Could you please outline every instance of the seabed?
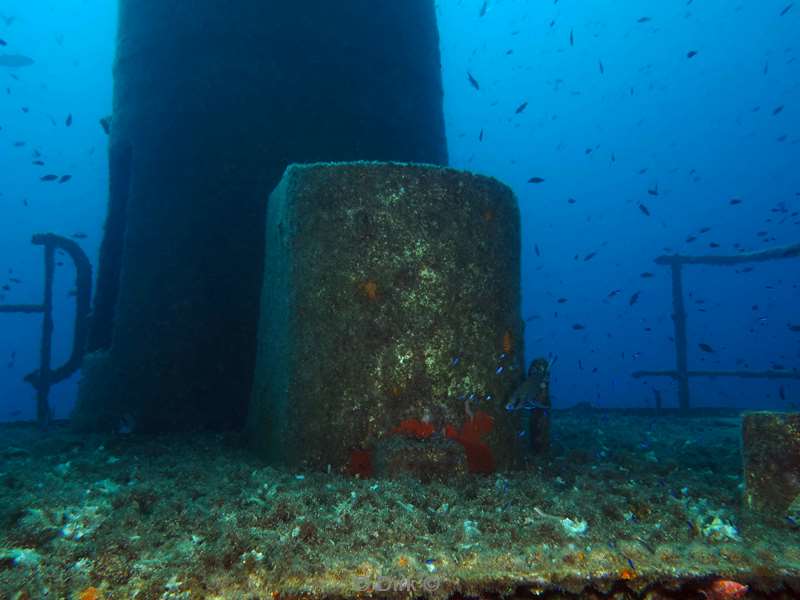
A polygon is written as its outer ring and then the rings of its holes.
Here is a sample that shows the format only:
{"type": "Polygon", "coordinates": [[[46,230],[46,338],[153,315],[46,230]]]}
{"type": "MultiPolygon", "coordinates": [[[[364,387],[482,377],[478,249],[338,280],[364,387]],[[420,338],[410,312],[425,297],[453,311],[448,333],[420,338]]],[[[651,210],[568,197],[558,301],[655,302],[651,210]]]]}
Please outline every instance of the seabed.
{"type": "Polygon", "coordinates": [[[688,418],[584,409],[553,412],[553,451],[523,472],[471,475],[447,484],[434,481],[358,479],[335,473],[296,473],[269,467],[251,453],[238,434],[122,435],[77,435],[62,425],[43,435],[31,424],[4,424],[0,436],[0,598],[75,598],[206,599],[501,596],[524,598],[702,598],[701,590],[717,577],[749,584],[748,598],[800,598],[800,531],[783,518],[762,519],[743,509],[739,414],[722,411],[688,418]]]}

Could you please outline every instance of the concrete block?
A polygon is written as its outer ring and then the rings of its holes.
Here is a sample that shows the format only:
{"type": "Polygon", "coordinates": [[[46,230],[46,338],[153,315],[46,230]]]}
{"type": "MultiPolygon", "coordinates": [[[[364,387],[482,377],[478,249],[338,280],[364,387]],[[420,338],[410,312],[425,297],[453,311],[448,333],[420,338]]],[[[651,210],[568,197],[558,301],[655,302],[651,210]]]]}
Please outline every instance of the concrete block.
{"type": "Polygon", "coordinates": [[[745,488],[745,505],[752,510],[765,515],[770,515],[782,520],[789,516],[790,508],[800,493],[800,413],[763,412],[746,413],[743,418],[743,449],[745,488]]]}
{"type": "Polygon", "coordinates": [[[269,200],[266,251],[270,258],[265,267],[255,377],[248,428],[256,444],[271,460],[297,466],[346,470],[353,452],[369,452],[404,422],[425,423],[425,437],[451,438],[462,445],[473,469],[508,468],[521,454],[516,432],[519,416],[506,412],[504,402],[522,379],[523,341],[520,307],[519,211],[512,191],[494,179],[430,165],[363,163],[291,165],[269,200]]]}

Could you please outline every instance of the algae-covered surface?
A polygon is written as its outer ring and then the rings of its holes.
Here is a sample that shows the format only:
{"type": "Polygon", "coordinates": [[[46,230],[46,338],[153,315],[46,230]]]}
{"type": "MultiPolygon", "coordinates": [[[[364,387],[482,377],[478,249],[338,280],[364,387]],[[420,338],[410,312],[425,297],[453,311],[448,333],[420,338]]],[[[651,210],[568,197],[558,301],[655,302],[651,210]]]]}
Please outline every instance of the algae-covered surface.
{"type": "Polygon", "coordinates": [[[3,425],[0,436],[0,598],[254,598],[387,595],[445,597],[455,594],[564,597],[666,598],[699,597],[712,578],[731,579],[751,586],[746,597],[800,597],[800,531],[779,515],[768,523],[743,510],[739,415],[733,413],[687,418],[576,410],[554,412],[552,453],[519,472],[461,476],[453,481],[421,484],[412,479],[362,480],[335,473],[298,473],[272,468],[252,454],[238,434],[122,435],[78,435],[61,426],[43,435],[30,425],[3,425]]]}

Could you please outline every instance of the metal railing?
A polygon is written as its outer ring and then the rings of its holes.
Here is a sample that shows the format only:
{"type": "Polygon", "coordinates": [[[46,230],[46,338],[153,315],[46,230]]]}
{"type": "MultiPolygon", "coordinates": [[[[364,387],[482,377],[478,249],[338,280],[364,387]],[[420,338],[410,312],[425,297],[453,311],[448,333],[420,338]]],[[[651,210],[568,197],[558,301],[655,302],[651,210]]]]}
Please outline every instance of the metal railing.
{"type": "Polygon", "coordinates": [[[51,386],[67,378],[80,368],[87,334],[90,308],[92,279],[91,265],[86,255],[77,243],[67,238],[50,233],[33,235],[32,244],[44,246],[45,272],[44,300],[42,304],[0,305],[0,313],[43,313],[43,319],[39,368],[25,376],[24,380],[32,385],[36,391],[37,403],[37,420],[40,426],[46,427],[52,418],[48,397],[51,386]],[[76,269],[75,315],[73,341],[70,356],[64,364],[57,368],[51,368],[53,320],[52,314],[53,302],[53,280],[55,268],[55,250],[63,250],[72,260],[76,269]]]}
{"type": "Polygon", "coordinates": [[[727,377],[773,379],[800,379],[800,372],[776,370],[754,371],[731,370],[733,371],[688,370],[686,312],[683,291],[682,269],[686,265],[731,266],[752,262],[760,262],[800,257],[800,243],[791,245],[764,251],[728,256],[708,255],[702,256],[668,255],[656,257],[655,262],[660,265],[670,266],[672,277],[672,291],[674,335],[676,358],[676,368],[671,370],[640,370],[632,374],[633,378],[654,377],[669,377],[677,381],[679,405],[680,410],[687,411],[690,406],[689,379],[693,377],[727,377]]]}

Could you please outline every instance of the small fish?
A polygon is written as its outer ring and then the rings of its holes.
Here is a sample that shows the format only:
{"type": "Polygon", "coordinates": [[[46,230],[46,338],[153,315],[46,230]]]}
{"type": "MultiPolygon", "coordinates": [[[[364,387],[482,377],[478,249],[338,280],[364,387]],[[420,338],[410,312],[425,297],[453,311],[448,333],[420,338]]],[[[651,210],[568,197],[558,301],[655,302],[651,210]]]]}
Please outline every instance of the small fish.
{"type": "Polygon", "coordinates": [[[783,111],[784,106],[782,105],[780,105],[773,109],[772,114],[774,116],[778,114],[783,111]]]}
{"type": "Polygon", "coordinates": [[[528,102],[526,101],[521,104],[516,108],[515,113],[515,114],[519,114],[523,112],[526,108],[528,106],[528,102]]]}
{"type": "Polygon", "coordinates": [[[26,56],[15,54],[4,54],[0,56],[0,67],[15,68],[19,68],[29,66],[34,64],[34,60],[26,56]]]}
{"type": "Polygon", "coordinates": [[[785,389],[783,385],[780,385],[778,390],[779,396],[781,400],[785,400],[786,398],[785,389]]]}
{"type": "Polygon", "coordinates": [[[779,16],[783,16],[787,14],[791,9],[793,7],[793,3],[790,3],[784,8],[782,10],[779,15],[779,16]]]}
{"type": "Polygon", "coordinates": [[[64,126],[69,127],[72,125],[73,119],[71,113],[66,117],[65,124],[66,125],[64,126]]]}
{"type": "Polygon", "coordinates": [[[528,183],[530,183],[539,184],[545,181],[545,179],[537,176],[536,176],[529,178],[528,183]]]}
{"type": "Polygon", "coordinates": [[[481,128],[478,138],[479,142],[482,142],[484,137],[484,130],[481,128]]]}
{"type": "Polygon", "coordinates": [[[572,325],[572,329],[577,331],[586,329],[585,328],[585,326],[581,324],[577,323],[576,323],[572,325]]]}
{"type": "Polygon", "coordinates": [[[76,239],[85,239],[88,237],[87,234],[86,234],[82,232],[75,232],[77,233],[73,233],[71,237],[75,238],[76,239]]]}
{"type": "Polygon", "coordinates": [[[58,183],[62,184],[68,181],[72,178],[72,176],[68,174],[64,175],[63,175],[59,178],[58,183]]]}
{"type": "Polygon", "coordinates": [[[648,189],[647,191],[649,195],[654,196],[658,196],[659,194],[658,187],[657,183],[654,187],[648,189]]]}
{"type": "Polygon", "coordinates": [[[50,174],[46,174],[48,175],[41,176],[40,179],[41,181],[48,182],[55,181],[59,179],[59,175],[50,174]]]}
{"type": "Polygon", "coordinates": [[[633,306],[638,300],[641,292],[637,291],[630,297],[628,302],[629,306],[633,306]]]}
{"type": "Polygon", "coordinates": [[[569,39],[570,46],[574,46],[574,38],[573,31],[571,28],[570,32],[569,39]]]}
{"type": "Polygon", "coordinates": [[[1,39],[0,40],[0,46],[7,46],[7,42],[5,40],[1,39]]]}
{"type": "Polygon", "coordinates": [[[692,58],[698,54],[698,52],[694,50],[690,50],[687,54],[687,58],[691,59],[692,58]]]}
{"type": "Polygon", "coordinates": [[[621,292],[621,289],[614,289],[616,290],[612,290],[607,296],[607,298],[612,298],[621,292]]]}
{"type": "Polygon", "coordinates": [[[468,81],[472,86],[475,90],[479,90],[480,88],[479,82],[476,80],[470,72],[467,72],[468,81]]]}
{"type": "Polygon", "coordinates": [[[640,274],[641,279],[642,278],[649,278],[653,277],[653,273],[649,272],[644,272],[640,274]]]}
{"type": "Polygon", "coordinates": [[[557,299],[557,303],[562,304],[567,302],[568,300],[567,298],[563,297],[557,299]]]}
{"type": "Polygon", "coordinates": [[[110,134],[111,125],[112,121],[112,116],[109,115],[100,119],[99,122],[104,131],[106,135],[110,134]]]}
{"type": "Polygon", "coordinates": [[[637,21],[637,23],[643,23],[651,21],[651,18],[646,16],[642,16],[644,17],[640,17],[637,21]]]}
{"type": "Polygon", "coordinates": [[[742,200],[738,198],[733,198],[729,200],[729,204],[732,205],[737,205],[742,203],[742,200]]]}
{"type": "Polygon", "coordinates": [[[651,213],[647,206],[643,204],[639,204],[639,208],[641,212],[647,216],[651,216],[651,213]]]}
{"type": "Polygon", "coordinates": [[[505,408],[508,412],[519,410],[549,410],[550,407],[533,400],[526,399],[527,385],[526,387],[524,382],[517,391],[513,395],[511,400],[506,404],[505,408]]]}
{"type": "Polygon", "coordinates": [[[31,163],[38,166],[43,166],[45,163],[43,161],[39,160],[36,160],[31,163]]]}
{"type": "Polygon", "coordinates": [[[709,344],[705,343],[699,343],[698,346],[703,352],[710,353],[714,353],[715,351],[709,344]]]}
{"type": "Polygon", "coordinates": [[[595,251],[589,253],[583,258],[584,262],[591,260],[592,258],[596,256],[597,252],[595,251]]]}
{"type": "Polygon", "coordinates": [[[541,256],[540,250],[538,246],[538,244],[534,244],[534,248],[536,256],[539,257],[541,256]]]}
{"type": "Polygon", "coordinates": [[[488,0],[484,0],[479,12],[479,17],[481,17],[485,16],[488,8],[488,0]]]}
{"type": "Polygon", "coordinates": [[[548,399],[546,391],[547,387],[547,375],[554,362],[543,359],[536,359],[529,368],[527,377],[514,391],[505,405],[506,411],[514,411],[521,410],[532,411],[536,410],[543,411],[549,411],[548,399]]]}
{"type": "Polygon", "coordinates": [[[796,324],[788,324],[787,326],[791,332],[800,332],[800,325],[796,324]]]}
{"type": "Polygon", "coordinates": [[[602,60],[598,60],[598,63],[600,74],[604,74],[604,66],[602,60]]]}

